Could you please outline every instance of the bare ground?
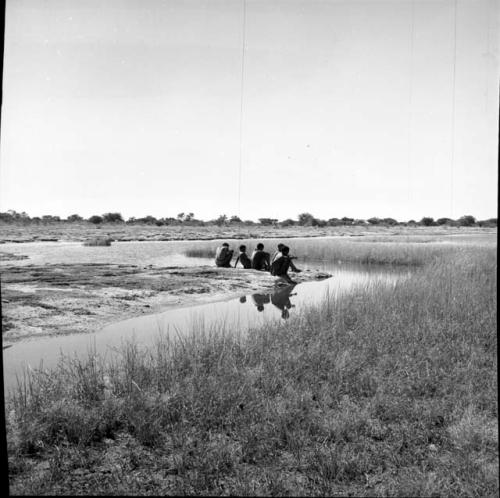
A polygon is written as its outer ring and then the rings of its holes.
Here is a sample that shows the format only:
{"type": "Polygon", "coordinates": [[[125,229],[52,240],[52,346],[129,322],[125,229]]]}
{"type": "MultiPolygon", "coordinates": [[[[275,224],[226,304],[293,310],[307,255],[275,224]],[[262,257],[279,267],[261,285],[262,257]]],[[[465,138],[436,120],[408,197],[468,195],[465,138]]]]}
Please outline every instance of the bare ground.
{"type": "MultiPolygon", "coordinates": [[[[234,296],[271,288],[278,284],[277,279],[266,272],[229,268],[216,268],[208,266],[183,268],[175,267],[161,267],[113,264],[46,264],[22,266],[3,266],[2,271],[2,327],[4,348],[13,342],[28,337],[94,331],[109,323],[134,316],[158,312],[172,306],[178,307],[219,300],[234,296]]],[[[327,276],[319,272],[304,271],[295,280],[303,281],[327,276]]]]}

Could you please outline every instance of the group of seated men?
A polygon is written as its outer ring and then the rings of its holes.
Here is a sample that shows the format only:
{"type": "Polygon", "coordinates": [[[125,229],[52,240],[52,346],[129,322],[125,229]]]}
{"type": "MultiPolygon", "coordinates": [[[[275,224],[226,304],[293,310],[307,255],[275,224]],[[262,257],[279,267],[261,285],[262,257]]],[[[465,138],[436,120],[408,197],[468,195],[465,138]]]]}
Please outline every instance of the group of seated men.
{"type": "MultiPolygon", "coordinates": [[[[280,243],[272,257],[268,252],[264,251],[264,244],[258,243],[250,258],[246,253],[246,246],[242,244],[239,248],[239,254],[234,265],[235,269],[240,262],[244,269],[253,269],[263,271],[269,271],[271,275],[280,277],[289,283],[295,283],[288,275],[289,269],[295,272],[301,272],[293,263],[294,257],[289,254],[289,247],[280,243]]],[[[230,249],[228,243],[224,243],[216,250],[215,262],[217,267],[231,267],[231,262],[234,250],[230,249]]]]}

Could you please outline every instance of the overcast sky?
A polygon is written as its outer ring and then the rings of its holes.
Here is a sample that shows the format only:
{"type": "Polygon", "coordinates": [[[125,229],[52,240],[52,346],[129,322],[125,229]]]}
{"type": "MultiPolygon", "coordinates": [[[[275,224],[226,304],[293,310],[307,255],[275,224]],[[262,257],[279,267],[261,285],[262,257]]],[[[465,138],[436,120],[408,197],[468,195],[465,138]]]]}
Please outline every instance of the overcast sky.
{"type": "Polygon", "coordinates": [[[497,183],[499,64],[499,2],[495,0],[329,0],[68,0],[7,0],[1,134],[0,211],[12,209],[34,215],[88,215],[119,211],[125,216],[175,216],[181,212],[194,212],[197,218],[210,219],[223,213],[255,220],[260,217],[293,218],[308,211],[320,218],[390,216],[402,221],[427,216],[457,218],[467,213],[482,219],[497,216],[497,183]]]}

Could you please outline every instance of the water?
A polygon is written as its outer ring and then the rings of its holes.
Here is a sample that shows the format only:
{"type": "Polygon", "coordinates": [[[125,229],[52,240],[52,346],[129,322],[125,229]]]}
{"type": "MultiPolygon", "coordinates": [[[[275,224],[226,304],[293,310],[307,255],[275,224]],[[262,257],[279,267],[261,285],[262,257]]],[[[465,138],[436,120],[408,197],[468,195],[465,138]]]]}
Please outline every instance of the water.
{"type": "MultiPolygon", "coordinates": [[[[16,385],[16,377],[25,367],[37,368],[41,366],[49,369],[55,367],[62,353],[71,356],[95,351],[108,357],[124,342],[133,340],[144,345],[152,344],[161,336],[175,337],[187,333],[203,324],[206,330],[223,326],[227,332],[246,333],[249,329],[270,322],[287,320],[306,306],[320,302],[328,294],[334,298],[349,292],[357,285],[365,287],[371,284],[393,285],[399,279],[409,275],[407,270],[347,264],[337,264],[326,262],[309,262],[299,265],[304,269],[316,269],[332,273],[332,277],[325,280],[308,282],[282,288],[273,293],[255,293],[220,302],[168,310],[154,315],[142,316],[114,323],[95,333],[35,338],[16,343],[3,351],[4,373],[4,385],[7,391],[16,385]]],[[[30,244],[33,248],[27,248],[25,243],[18,253],[27,254],[33,251],[34,256],[26,261],[42,263],[48,262],[137,262],[140,253],[141,264],[184,265],[194,266],[198,264],[211,264],[210,260],[203,258],[187,258],[177,252],[184,246],[192,246],[192,242],[125,242],[106,248],[87,248],[71,243],[57,246],[58,254],[54,254],[54,245],[50,251],[38,243],[30,244]],[[93,251],[93,258],[87,261],[89,249],[93,251]],[[119,252],[112,254],[107,251],[118,248],[119,252]]]]}

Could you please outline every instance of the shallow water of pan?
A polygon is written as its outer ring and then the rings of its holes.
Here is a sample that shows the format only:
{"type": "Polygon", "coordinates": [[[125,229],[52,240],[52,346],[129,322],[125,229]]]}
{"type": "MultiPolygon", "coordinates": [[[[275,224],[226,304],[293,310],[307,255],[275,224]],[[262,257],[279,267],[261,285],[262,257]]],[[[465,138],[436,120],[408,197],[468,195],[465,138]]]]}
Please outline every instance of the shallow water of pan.
{"type": "MultiPolygon", "coordinates": [[[[224,328],[227,333],[245,334],[250,329],[274,321],[282,322],[294,317],[302,309],[311,304],[318,304],[329,294],[334,299],[357,288],[366,289],[373,284],[392,285],[409,274],[408,269],[314,261],[300,263],[303,269],[316,269],[330,273],[333,276],[325,280],[306,282],[280,288],[275,291],[242,295],[238,298],[208,304],[169,309],[165,312],[118,321],[94,333],[38,338],[17,343],[3,351],[4,386],[8,390],[16,385],[16,379],[26,367],[52,369],[60,358],[61,354],[86,356],[90,350],[110,357],[122,343],[133,340],[144,345],[152,345],[161,336],[175,337],[195,330],[205,330],[224,328]]],[[[152,251],[149,261],[154,260],[157,264],[159,259],[162,265],[185,265],[211,264],[211,260],[205,258],[188,258],[175,250],[181,249],[180,243],[161,243],[163,245],[155,248],[153,243],[121,243],[118,247],[123,245],[120,262],[126,262],[139,250],[137,246],[144,248],[144,244],[153,244],[154,249],[162,249],[162,255],[154,257],[154,251],[152,251]]],[[[69,249],[63,247],[64,257],[60,253],[57,260],[49,250],[46,255],[37,251],[39,262],[60,262],[71,258],[72,263],[87,255],[72,243],[69,249]]],[[[101,250],[107,259],[113,256],[101,250]]],[[[25,247],[21,253],[28,254],[25,247]]]]}

